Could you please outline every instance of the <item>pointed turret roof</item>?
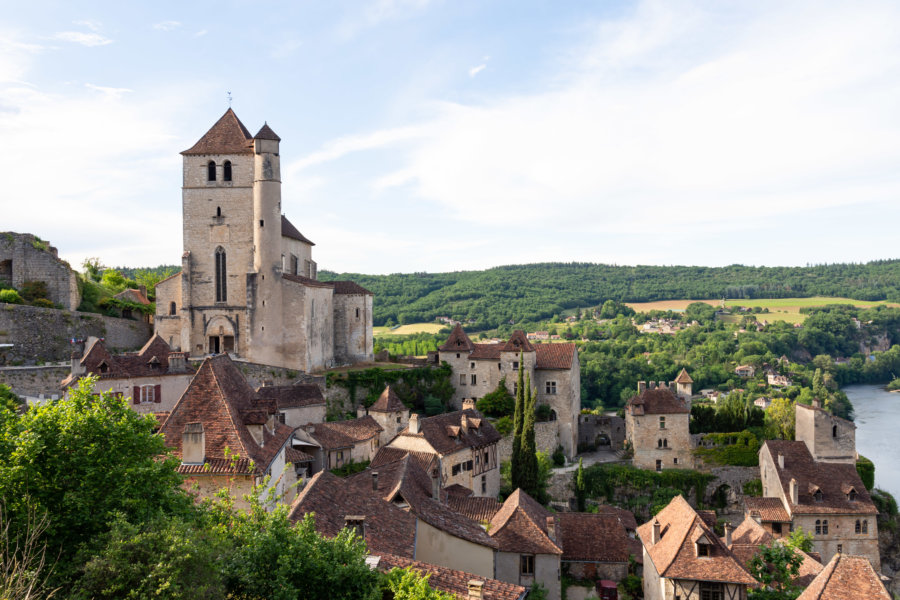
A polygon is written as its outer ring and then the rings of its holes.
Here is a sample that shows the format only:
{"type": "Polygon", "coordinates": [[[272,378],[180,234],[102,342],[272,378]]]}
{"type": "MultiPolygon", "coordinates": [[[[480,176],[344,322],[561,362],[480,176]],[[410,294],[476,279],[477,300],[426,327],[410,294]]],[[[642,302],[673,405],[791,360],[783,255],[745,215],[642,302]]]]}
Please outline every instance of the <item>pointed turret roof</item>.
{"type": "Polygon", "coordinates": [[[692,379],[688,374],[685,368],[682,368],[681,372],[678,375],[675,380],[675,383],[683,384],[694,383],[692,379]]]}
{"type": "Polygon", "coordinates": [[[373,405],[368,408],[369,412],[398,412],[408,410],[393,389],[388,385],[373,405]]]}
{"type": "Polygon", "coordinates": [[[248,154],[253,152],[252,135],[230,107],[224,114],[190,149],[183,151],[181,155],[230,154],[248,154]]]}
{"type": "Polygon", "coordinates": [[[272,140],[280,142],[281,138],[265,123],[253,139],[259,139],[272,140]]]}
{"type": "Polygon", "coordinates": [[[515,330],[502,349],[503,352],[518,352],[522,351],[527,352],[534,352],[535,350],[534,346],[528,340],[526,334],[521,330],[515,330]]]}
{"type": "Polygon", "coordinates": [[[450,335],[448,339],[439,349],[441,351],[453,352],[466,351],[470,352],[474,350],[475,346],[463,330],[461,325],[457,324],[450,335]]]}
{"type": "Polygon", "coordinates": [[[314,246],[315,244],[307,238],[283,215],[281,215],[282,236],[297,240],[304,243],[314,246]]]}

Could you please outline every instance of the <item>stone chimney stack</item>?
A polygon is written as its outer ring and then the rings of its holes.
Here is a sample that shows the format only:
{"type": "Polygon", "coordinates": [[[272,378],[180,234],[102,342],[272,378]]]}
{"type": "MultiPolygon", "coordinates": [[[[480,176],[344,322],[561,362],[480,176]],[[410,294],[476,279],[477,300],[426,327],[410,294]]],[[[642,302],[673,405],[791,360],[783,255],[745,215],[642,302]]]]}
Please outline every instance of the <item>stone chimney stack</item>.
{"type": "Polygon", "coordinates": [[[778,454],[777,458],[779,467],[782,471],[785,467],[785,459],[783,454],[778,454]]]}
{"type": "Polygon", "coordinates": [[[668,389],[668,385],[667,383],[663,381],[659,381],[658,384],[658,388],[661,389],[668,389]]]}
{"type": "Polygon", "coordinates": [[[171,373],[179,373],[187,371],[187,362],[185,353],[179,352],[170,352],[168,356],[168,371],[171,373]]]}
{"type": "Polygon", "coordinates": [[[461,416],[460,423],[461,432],[466,434],[468,427],[468,419],[466,414],[462,414],[461,416]]]}
{"type": "Polygon", "coordinates": [[[647,385],[645,381],[638,381],[638,394],[642,393],[647,389],[647,385]]]}
{"type": "Polygon", "coordinates": [[[789,493],[792,505],[796,505],[799,504],[799,494],[798,483],[796,479],[792,478],[789,483],[789,493]]]}
{"type": "Polygon", "coordinates": [[[648,384],[648,389],[652,390],[655,389],[656,385],[656,382],[652,381],[649,381],[648,384]]]}
{"type": "Polygon", "coordinates": [[[419,415],[416,413],[411,413],[409,420],[409,433],[416,434],[420,433],[419,415]]]}
{"type": "Polygon", "coordinates": [[[371,475],[372,475],[372,490],[377,492],[378,488],[378,473],[377,471],[373,471],[371,475]]]}
{"type": "Polygon", "coordinates": [[[139,288],[139,290],[141,294],[144,298],[147,298],[147,289],[145,285],[140,285],[139,288]]]}
{"type": "Polygon", "coordinates": [[[440,503],[441,501],[441,479],[440,464],[436,465],[438,466],[433,467],[431,475],[432,483],[432,496],[434,500],[440,503]]]}
{"type": "Polygon", "coordinates": [[[182,438],[182,464],[203,464],[205,461],[205,435],[202,423],[188,423],[185,427],[182,438]]]}
{"type": "Polygon", "coordinates": [[[471,410],[476,411],[476,404],[474,399],[470,398],[467,398],[462,401],[462,410],[471,410]]]}
{"type": "Polygon", "coordinates": [[[547,533],[548,537],[555,542],[556,540],[556,530],[555,517],[549,515],[546,519],[547,533]]]}
{"type": "Polygon", "coordinates": [[[86,372],[86,368],[81,365],[81,354],[77,352],[72,352],[70,356],[71,364],[71,374],[76,377],[82,375],[86,372]]]}
{"type": "Polygon", "coordinates": [[[661,536],[661,526],[658,520],[654,520],[652,525],[652,529],[651,544],[655,545],[660,542],[661,536]]]}
{"type": "Polygon", "coordinates": [[[483,590],[485,582],[480,580],[468,580],[468,600],[483,600],[483,590]]]}
{"type": "Polygon", "coordinates": [[[812,402],[812,406],[815,408],[822,408],[821,400],[818,398],[814,398],[812,402]]]}
{"type": "Polygon", "coordinates": [[[732,528],[729,523],[725,523],[724,525],[725,545],[730,548],[732,544],[732,528]]]}

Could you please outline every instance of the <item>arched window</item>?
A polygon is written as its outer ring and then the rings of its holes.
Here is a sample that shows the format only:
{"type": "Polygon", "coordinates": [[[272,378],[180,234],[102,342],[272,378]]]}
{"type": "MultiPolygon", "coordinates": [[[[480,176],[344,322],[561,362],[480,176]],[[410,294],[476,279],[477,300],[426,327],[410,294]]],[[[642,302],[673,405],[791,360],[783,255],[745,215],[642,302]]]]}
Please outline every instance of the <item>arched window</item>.
{"type": "Polygon", "coordinates": [[[863,520],[862,523],[862,532],[863,534],[867,534],[868,532],[868,524],[867,520],[863,520]]]}
{"type": "Polygon", "coordinates": [[[664,448],[668,448],[667,438],[666,440],[664,437],[663,442],[663,446],[664,448]]]}
{"type": "Polygon", "coordinates": [[[854,502],[858,499],[858,495],[855,489],[851,489],[849,493],[848,494],[848,499],[852,502],[854,502]]]}
{"type": "Polygon", "coordinates": [[[225,161],[223,164],[223,181],[232,181],[232,165],[230,161],[225,161]]]}
{"type": "Polygon", "coordinates": [[[220,246],[215,250],[215,278],[216,302],[225,302],[227,297],[226,280],[226,254],[224,248],[220,246]]]}
{"type": "Polygon", "coordinates": [[[219,206],[217,206],[216,211],[216,217],[221,217],[222,215],[221,207],[219,206]]]}
{"type": "Polygon", "coordinates": [[[169,315],[176,315],[176,302],[172,301],[171,303],[170,301],[169,311],[169,315]]]}
{"type": "Polygon", "coordinates": [[[855,532],[856,534],[860,534],[861,532],[861,522],[858,518],[855,522],[855,532]]]}
{"type": "Polygon", "coordinates": [[[814,494],[814,498],[815,502],[819,503],[823,501],[823,495],[821,491],[822,490],[816,490],[814,494]]]}
{"type": "Polygon", "coordinates": [[[660,439],[658,439],[658,448],[661,448],[662,446],[662,440],[660,439]]]}
{"type": "Polygon", "coordinates": [[[832,434],[833,438],[836,438],[838,433],[838,429],[837,425],[833,425],[832,430],[832,434]]]}
{"type": "Polygon", "coordinates": [[[208,181],[216,181],[216,165],[214,161],[209,161],[207,167],[207,175],[208,181]]]}

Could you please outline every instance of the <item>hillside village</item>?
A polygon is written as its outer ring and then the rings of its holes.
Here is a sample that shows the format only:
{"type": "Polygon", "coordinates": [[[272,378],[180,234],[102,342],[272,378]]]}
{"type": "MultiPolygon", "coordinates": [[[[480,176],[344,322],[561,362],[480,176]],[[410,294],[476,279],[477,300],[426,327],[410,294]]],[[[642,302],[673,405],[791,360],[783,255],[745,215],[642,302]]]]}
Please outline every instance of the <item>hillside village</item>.
{"type": "MultiPolygon", "coordinates": [[[[328,540],[352,534],[365,542],[365,565],[375,573],[403,567],[428,576],[429,586],[460,599],[561,599],[745,600],[777,584],[765,576],[778,568],[757,558],[761,550],[790,551],[798,566],[787,578],[801,599],[845,598],[890,599],[896,567],[883,568],[879,533],[881,498],[861,475],[854,422],[835,411],[835,383],[810,385],[820,395],[789,405],[793,432],[787,439],[753,439],[749,464],[718,463],[712,458],[742,444],[739,431],[697,431],[700,415],[714,415],[745,388],[694,390],[698,371],[672,362],[670,380],[632,380],[619,411],[594,409],[581,382],[590,337],[511,328],[508,335],[476,338],[450,316],[434,350],[417,357],[376,353],[372,319],[379,296],[352,280],[320,280],[311,242],[282,211],[279,136],[265,123],[254,136],[230,108],[183,156],[183,251],[180,269],[150,288],[128,288],[107,303],[108,314],[78,312],[82,293],[74,273],[46,242],[25,234],[0,235],[0,279],[9,290],[42,289],[44,302],[5,305],[0,381],[31,404],[28,412],[83,396],[83,379],[90,376],[95,394],[107,394],[147,421],[172,458],[172,469],[196,503],[215,502],[226,489],[236,512],[285,511],[291,525],[311,528],[328,540]],[[620,495],[624,486],[594,494],[608,468],[675,491],[662,499],[645,496],[629,505],[620,495]],[[544,469],[544,482],[533,488],[514,487],[523,435],[531,435],[531,458],[544,469]],[[705,481],[703,489],[680,488],[681,476],[705,481]]],[[[765,362],[759,353],[725,374],[742,385],[766,390],[747,400],[762,413],[794,385],[789,357],[765,362]]],[[[658,316],[639,323],[626,313],[601,319],[562,318],[560,327],[631,326],[636,337],[674,338],[700,328],[698,319],[658,316]]],[[[771,324],[751,319],[740,327],[761,332],[771,324]]],[[[633,352],[636,361],[652,366],[656,353],[633,352]]]]}

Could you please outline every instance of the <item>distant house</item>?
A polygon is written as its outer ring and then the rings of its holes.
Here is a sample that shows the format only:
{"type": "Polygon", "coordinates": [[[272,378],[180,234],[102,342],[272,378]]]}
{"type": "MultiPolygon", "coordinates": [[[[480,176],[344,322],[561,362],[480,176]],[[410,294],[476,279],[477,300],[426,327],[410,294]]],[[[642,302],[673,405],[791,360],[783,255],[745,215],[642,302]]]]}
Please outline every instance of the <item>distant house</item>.
{"type": "Polygon", "coordinates": [[[548,331],[536,331],[538,332],[528,333],[526,337],[529,340],[550,340],[550,335],[548,331]]]}
{"type": "Polygon", "coordinates": [[[326,403],[320,387],[314,384],[296,384],[285,386],[264,386],[256,389],[259,397],[273,402],[279,413],[279,420],[292,428],[297,428],[304,424],[324,422],[326,417],[326,403]]]}
{"type": "Polygon", "coordinates": [[[625,408],[626,437],[634,453],[633,464],[640,468],[660,471],[664,468],[691,468],[693,459],[691,438],[689,430],[691,383],[677,383],[677,379],[672,383],[658,382],[638,382],[638,394],[627,401],[625,408]]]}
{"type": "Polygon", "coordinates": [[[146,288],[142,286],[138,289],[129,288],[112,296],[117,300],[133,304],[140,307],[147,307],[147,312],[142,312],[126,305],[125,307],[116,307],[116,310],[122,318],[138,320],[143,322],[150,323],[150,309],[151,303],[147,296],[146,288]]]}
{"type": "Polygon", "coordinates": [[[303,428],[308,435],[318,443],[321,449],[316,455],[313,467],[314,471],[335,469],[351,462],[359,463],[371,460],[380,447],[380,435],[384,429],[370,416],[365,416],[360,418],[349,420],[313,423],[307,424],[303,428]]]}
{"type": "Polygon", "coordinates": [[[358,417],[369,415],[383,428],[380,440],[381,447],[385,445],[404,429],[408,426],[410,410],[400,399],[392,387],[388,385],[376,401],[367,408],[362,407],[358,409],[358,417]]]}
{"type": "Polygon", "coordinates": [[[768,385],[775,387],[788,387],[793,385],[791,378],[787,376],[771,373],[767,374],[767,379],[768,385]]]}
{"type": "Polygon", "coordinates": [[[754,377],[756,369],[751,365],[741,365],[736,367],[734,371],[739,377],[746,378],[750,378],[754,377]]]}
{"type": "Polygon", "coordinates": [[[433,589],[450,594],[461,600],[523,600],[529,591],[525,587],[470,573],[387,554],[380,556],[370,556],[370,564],[381,571],[386,572],[394,568],[403,569],[409,568],[428,578],[428,585],[433,589]]]}
{"type": "Polygon", "coordinates": [[[754,406],[758,407],[764,410],[768,409],[771,404],[772,400],[767,397],[760,397],[754,400],[754,406]]]}

